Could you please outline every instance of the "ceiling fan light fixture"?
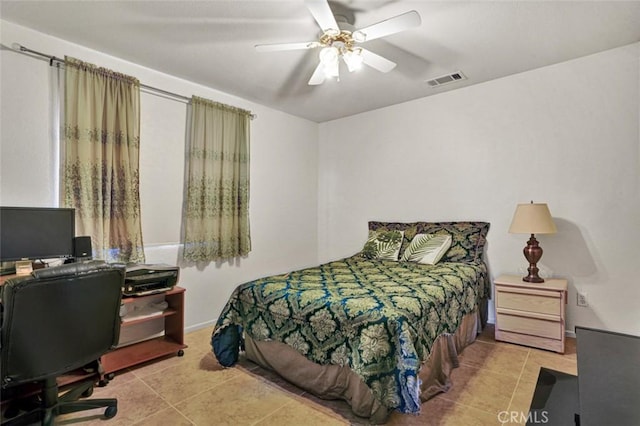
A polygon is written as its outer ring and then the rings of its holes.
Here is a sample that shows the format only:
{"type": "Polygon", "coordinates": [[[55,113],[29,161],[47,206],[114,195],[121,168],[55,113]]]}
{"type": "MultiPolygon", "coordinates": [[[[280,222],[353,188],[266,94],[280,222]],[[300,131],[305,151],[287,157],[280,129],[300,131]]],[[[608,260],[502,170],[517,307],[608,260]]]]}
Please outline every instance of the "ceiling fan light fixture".
{"type": "Polygon", "coordinates": [[[337,64],[340,52],[337,48],[332,46],[322,48],[318,56],[320,60],[325,66],[333,64],[337,64]]]}
{"type": "Polygon", "coordinates": [[[330,28],[324,32],[324,36],[325,35],[329,37],[335,37],[339,35],[340,35],[341,31],[339,29],[335,28],[330,28]]]}
{"type": "Polygon", "coordinates": [[[339,78],[339,64],[337,61],[334,63],[327,63],[323,64],[323,69],[325,76],[330,78],[331,77],[339,78]]]}
{"type": "Polygon", "coordinates": [[[351,35],[354,41],[360,43],[365,42],[367,38],[365,33],[359,30],[356,31],[351,34],[353,35],[351,35]]]}
{"type": "Polygon", "coordinates": [[[353,72],[362,68],[363,60],[361,53],[361,49],[357,49],[355,50],[350,50],[344,53],[343,58],[348,68],[349,72],[353,72]]]}
{"type": "Polygon", "coordinates": [[[326,77],[339,77],[339,58],[341,54],[340,50],[334,46],[328,46],[321,49],[319,54],[319,58],[322,65],[324,73],[326,77]]]}

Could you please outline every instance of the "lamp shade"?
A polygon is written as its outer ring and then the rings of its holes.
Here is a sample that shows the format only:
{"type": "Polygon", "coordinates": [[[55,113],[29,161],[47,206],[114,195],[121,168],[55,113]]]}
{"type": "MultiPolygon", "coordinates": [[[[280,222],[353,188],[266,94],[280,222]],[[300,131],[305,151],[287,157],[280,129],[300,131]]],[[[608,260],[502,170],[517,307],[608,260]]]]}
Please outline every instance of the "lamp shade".
{"type": "Polygon", "coordinates": [[[518,204],[511,225],[509,229],[509,233],[524,234],[552,234],[557,232],[556,227],[546,203],[532,203],[527,204],[518,204]]]}

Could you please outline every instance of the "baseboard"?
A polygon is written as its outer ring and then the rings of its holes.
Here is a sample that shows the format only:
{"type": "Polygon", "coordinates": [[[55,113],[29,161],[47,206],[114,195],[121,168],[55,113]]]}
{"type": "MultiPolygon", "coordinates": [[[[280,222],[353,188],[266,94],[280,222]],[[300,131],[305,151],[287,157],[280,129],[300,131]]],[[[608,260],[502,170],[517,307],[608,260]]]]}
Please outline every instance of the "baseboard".
{"type": "Polygon", "coordinates": [[[186,327],[185,328],[185,333],[187,333],[195,331],[203,328],[210,327],[211,327],[211,331],[213,332],[213,327],[217,321],[217,319],[213,319],[215,320],[212,320],[193,325],[186,327]]]}

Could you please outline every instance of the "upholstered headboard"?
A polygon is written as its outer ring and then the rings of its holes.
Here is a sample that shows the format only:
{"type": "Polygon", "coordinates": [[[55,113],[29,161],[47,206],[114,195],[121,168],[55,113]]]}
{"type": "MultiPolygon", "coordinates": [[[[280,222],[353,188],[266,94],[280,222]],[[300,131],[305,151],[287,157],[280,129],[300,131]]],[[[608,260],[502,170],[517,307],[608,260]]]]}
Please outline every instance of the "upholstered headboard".
{"type": "Polygon", "coordinates": [[[417,234],[449,234],[452,238],[452,243],[450,248],[442,257],[441,261],[464,262],[472,262],[483,259],[486,238],[490,225],[488,222],[416,222],[408,223],[392,222],[370,221],[367,226],[370,231],[391,230],[395,230],[404,231],[404,237],[399,256],[401,257],[413,238],[417,234]]]}

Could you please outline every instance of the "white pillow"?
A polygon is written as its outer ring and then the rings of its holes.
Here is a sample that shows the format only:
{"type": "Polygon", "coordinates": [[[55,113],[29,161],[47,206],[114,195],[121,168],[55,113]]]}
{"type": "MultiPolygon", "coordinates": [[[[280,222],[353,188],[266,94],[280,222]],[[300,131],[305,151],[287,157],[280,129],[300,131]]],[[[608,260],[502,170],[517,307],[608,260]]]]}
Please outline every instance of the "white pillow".
{"type": "Polygon", "coordinates": [[[417,234],[405,250],[401,260],[415,262],[423,264],[427,264],[434,265],[438,262],[451,246],[452,242],[452,237],[448,234],[417,234]]]}

